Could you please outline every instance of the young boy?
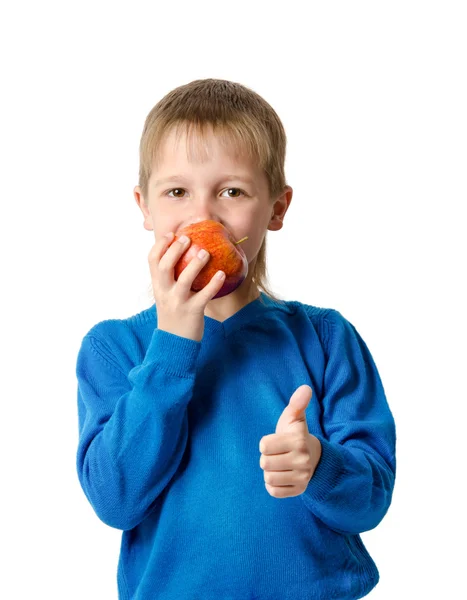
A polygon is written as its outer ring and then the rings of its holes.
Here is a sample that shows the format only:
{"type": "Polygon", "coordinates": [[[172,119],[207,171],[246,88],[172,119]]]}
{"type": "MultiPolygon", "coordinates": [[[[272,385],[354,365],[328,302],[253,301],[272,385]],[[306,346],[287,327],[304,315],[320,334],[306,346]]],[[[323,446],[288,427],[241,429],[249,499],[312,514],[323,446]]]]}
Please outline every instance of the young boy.
{"type": "Polygon", "coordinates": [[[356,328],[336,310],[276,298],[266,282],[266,232],[280,230],[293,193],[284,176],[286,136],[276,112],[258,94],[239,84],[222,80],[196,80],[167,94],[148,114],[141,139],[139,184],[133,193],[144,217],[144,228],[154,231],[155,243],[148,256],[155,304],[130,318],[105,320],[93,326],[83,338],[77,361],[79,433],[77,469],[81,487],[101,521],[123,531],[117,578],[120,599],[199,600],[359,599],[368,594],[379,581],[379,572],[358,534],[378,526],[390,506],[395,480],[395,425],[374,360],[356,328]],[[187,225],[209,219],[223,224],[237,240],[249,236],[242,246],[248,259],[248,274],[240,286],[228,295],[214,298],[224,281],[215,277],[199,292],[191,292],[191,283],[211,257],[193,258],[176,282],[173,268],[191,243],[173,242],[173,234],[187,225]]]}

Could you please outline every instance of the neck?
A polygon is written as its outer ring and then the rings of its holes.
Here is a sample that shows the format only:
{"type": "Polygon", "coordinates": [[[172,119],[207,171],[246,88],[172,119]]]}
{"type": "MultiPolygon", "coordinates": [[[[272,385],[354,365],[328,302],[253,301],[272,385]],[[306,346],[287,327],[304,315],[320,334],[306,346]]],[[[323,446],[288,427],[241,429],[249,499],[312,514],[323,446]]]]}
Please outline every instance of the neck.
{"type": "Polygon", "coordinates": [[[218,298],[209,301],[205,309],[204,314],[209,317],[222,321],[236,313],[239,310],[259,297],[260,293],[257,287],[252,281],[253,268],[254,266],[253,261],[249,266],[249,270],[247,276],[239,287],[228,295],[218,298]]]}

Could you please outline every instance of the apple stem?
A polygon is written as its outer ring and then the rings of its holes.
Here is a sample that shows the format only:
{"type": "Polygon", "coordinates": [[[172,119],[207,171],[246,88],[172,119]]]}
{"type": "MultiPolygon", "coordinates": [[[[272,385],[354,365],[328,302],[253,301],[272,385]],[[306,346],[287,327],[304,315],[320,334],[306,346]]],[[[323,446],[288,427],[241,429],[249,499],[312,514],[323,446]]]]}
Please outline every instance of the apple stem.
{"type": "Polygon", "coordinates": [[[235,241],[235,245],[237,245],[248,239],[248,236],[245,237],[236,242],[235,241]]]}

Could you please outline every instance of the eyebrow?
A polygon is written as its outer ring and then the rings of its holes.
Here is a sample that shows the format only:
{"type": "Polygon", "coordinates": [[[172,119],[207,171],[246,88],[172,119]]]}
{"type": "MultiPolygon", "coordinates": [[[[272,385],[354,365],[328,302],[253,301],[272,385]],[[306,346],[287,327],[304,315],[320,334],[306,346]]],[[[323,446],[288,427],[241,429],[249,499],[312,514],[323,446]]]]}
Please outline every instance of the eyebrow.
{"type": "MultiPolygon", "coordinates": [[[[155,181],[154,186],[157,187],[165,183],[178,181],[189,182],[184,176],[180,175],[173,175],[166,178],[160,179],[155,181]]],[[[246,176],[228,175],[223,177],[221,181],[231,181],[233,180],[242,181],[249,184],[254,184],[254,180],[246,176]]]]}

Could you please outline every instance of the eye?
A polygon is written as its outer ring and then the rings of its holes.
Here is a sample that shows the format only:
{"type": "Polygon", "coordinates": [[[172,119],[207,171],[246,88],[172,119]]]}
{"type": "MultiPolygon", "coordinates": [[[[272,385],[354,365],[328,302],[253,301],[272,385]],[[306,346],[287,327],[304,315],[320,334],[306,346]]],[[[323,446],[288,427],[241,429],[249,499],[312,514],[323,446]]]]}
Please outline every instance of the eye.
{"type": "MultiPolygon", "coordinates": [[[[239,192],[245,196],[246,196],[246,193],[242,190],[238,188],[229,188],[225,191],[231,192],[230,191],[234,190],[239,192]]],[[[174,188],[168,191],[168,196],[171,192],[178,191],[186,191],[182,188],[174,188]]],[[[183,198],[183,196],[176,195],[174,196],[169,196],[171,197],[179,198],[183,198]]],[[[234,195],[236,196],[229,196],[232,198],[236,198],[241,197],[238,195],[234,195]]]]}
{"type": "MultiPolygon", "coordinates": [[[[168,191],[170,192],[167,193],[171,194],[169,193],[173,191],[179,191],[183,189],[181,188],[174,188],[168,191]]],[[[174,197],[178,197],[180,196],[176,196],[174,197]]]]}
{"type": "MultiPolygon", "coordinates": [[[[244,195],[246,195],[245,192],[244,192],[238,188],[230,188],[226,190],[224,190],[230,192],[231,190],[235,190],[239,192],[244,195]]],[[[236,198],[240,196],[232,196],[236,198]]]]}

